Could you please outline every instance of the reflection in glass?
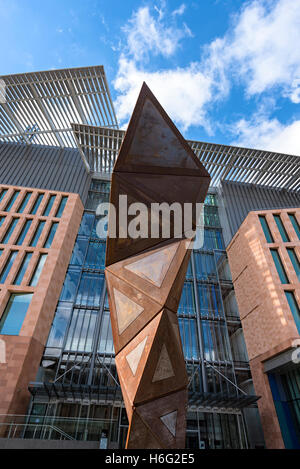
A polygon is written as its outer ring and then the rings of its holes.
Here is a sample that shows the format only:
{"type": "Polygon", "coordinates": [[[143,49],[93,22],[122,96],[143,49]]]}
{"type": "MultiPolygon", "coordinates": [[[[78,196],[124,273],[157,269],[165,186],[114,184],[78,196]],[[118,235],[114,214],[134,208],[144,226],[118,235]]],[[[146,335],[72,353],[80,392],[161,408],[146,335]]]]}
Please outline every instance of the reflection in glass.
{"type": "Polygon", "coordinates": [[[10,298],[0,322],[0,334],[7,335],[18,335],[20,331],[30,303],[33,295],[31,294],[12,294],[10,298]]]}
{"type": "Polygon", "coordinates": [[[61,199],[59,206],[56,213],[55,217],[60,218],[61,218],[62,215],[67,202],[68,198],[67,196],[63,196],[61,199]]]}
{"type": "Polygon", "coordinates": [[[23,279],[24,275],[26,271],[30,261],[32,257],[32,253],[27,252],[24,257],[20,268],[18,273],[15,279],[14,284],[16,285],[20,285],[23,279]]]}
{"type": "Polygon", "coordinates": [[[88,240],[86,239],[81,239],[77,237],[76,243],[75,243],[72,255],[70,262],[70,265],[75,265],[82,266],[84,262],[85,257],[88,244],[88,240]]]}
{"type": "Polygon", "coordinates": [[[86,272],[83,272],[80,282],[76,300],[76,304],[92,307],[100,307],[100,300],[104,283],[104,275],[102,274],[86,272]]]}
{"type": "Polygon", "coordinates": [[[18,209],[18,213],[23,213],[32,194],[32,192],[27,192],[19,208],[18,209]]]}
{"type": "Polygon", "coordinates": [[[112,333],[110,320],[110,316],[108,311],[104,311],[101,320],[101,328],[98,346],[98,352],[102,353],[113,354],[114,352],[112,333]]]}
{"type": "Polygon", "coordinates": [[[3,244],[9,243],[8,242],[19,220],[19,218],[14,218],[11,222],[1,242],[3,244]]]}
{"type": "Polygon", "coordinates": [[[65,301],[74,301],[76,293],[80,275],[80,270],[76,270],[73,268],[68,270],[65,280],[60,298],[60,300],[65,301]]]}
{"type": "Polygon", "coordinates": [[[0,283],[4,283],[8,275],[15,260],[17,255],[18,251],[12,251],[9,256],[3,269],[0,278],[0,283]]]}
{"type": "Polygon", "coordinates": [[[16,245],[21,245],[23,242],[27,234],[32,223],[32,221],[31,219],[27,219],[25,223],[18,238],[16,242],[16,245]]]}
{"type": "Polygon", "coordinates": [[[36,247],[34,246],[36,246],[38,242],[42,232],[45,225],[45,221],[39,221],[38,225],[32,240],[30,244],[30,246],[36,247]]]}
{"type": "Polygon", "coordinates": [[[15,202],[17,198],[20,193],[20,190],[16,190],[18,191],[14,191],[14,192],[10,199],[5,208],[5,211],[10,211],[15,202]]]}
{"type": "Polygon", "coordinates": [[[78,235],[89,236],[90,236],[93,224],[95,217],[95,215],[85,212],[82,218],[81,224],[79,230],[78,235]]]}
{"type": "Polygon", "coordinates": [[[51,210],[55,200],[56,196],[57,195],[51,195],[48,200],[47,204],[43,213],[43,216],[49,216],[51,210]]]}
{"type": "Polygon", "coordinates": [[[195,302],[193,289],[193,285],[192,282],[185,282],[184,284],[182,293],[179,306],[178,309],[178,314],[183,315],[196,315],[195,302]]]}
{"type": "Polygon", "coordinates": [[[46,241],[44,245],[44,248],[50,249],[55,235],[56,233],[57,228],[59,223],[57,222],[53,222],[52,225],[48,235],[46,241]]]}
{"type": "Polygon", "coordinates": [[[82,309],[74,308],[72,318],[70,326],[66,343],[66,349],[74,351],[83,351],[90,352],[92,349],[92,345],[96,322],[99,311],[95,310],[86,309],[82,309]]]}
{"type": "Polygon", "coordinates": [[[68,323],[68,322],[73,308],[59,305],[57,308],[53,323],[50,332],[47,344],[47,347],[62,347],[63,345],[64,338],[68,323]]]}
{"type": "Polygon", "coordinates": [[[41,254],[40,256],[36,267],[32,278],[30,282],[30,286],[37,286],[41,273],[47,258],[47,254],[41,254]]]}
{"type": "Polygon", "coordinates": [[[91,241],[89,245],[86,259],[85,264],[88,268],[104,270],[105,266],[105,251],[106,245],[105,243],[93,242],[91,241]]]}
{"type": "Polygon", "coordinates": [[[30,213],[34,215],[35,214],[36,214],[43,198],[43,194],[39,194],[37,197],[35,202],[30,212],[30,213]]]}

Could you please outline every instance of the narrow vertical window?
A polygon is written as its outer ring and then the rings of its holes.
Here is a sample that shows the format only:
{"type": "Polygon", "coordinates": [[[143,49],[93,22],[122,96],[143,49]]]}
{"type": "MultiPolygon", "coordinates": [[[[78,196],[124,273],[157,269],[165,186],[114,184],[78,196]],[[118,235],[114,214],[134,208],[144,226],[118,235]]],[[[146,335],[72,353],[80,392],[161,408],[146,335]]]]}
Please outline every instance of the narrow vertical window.
{"type": "Polygon", "coordinates": [[[300,314],[299,307],[297,302],[293,291],[285,291],[286,298],[288,302],[289,306],[295,321],[297,328],[300,334],[300,314]]]}
{"type": "Polygon", "coordinates": [[[60,218],[62,215],[67,202],[68,198],[67,196],[63,196],[61,200],[55,216],[55,217],[60,218]]]}
{"type": "Polygon", "coordinates": [[[39,207],[43,198],[43,194],[39,194],[32,208],[30,213],[34,215],[35,214],[36,214],[39,207]]]}
{"type": "Polygon", "coordinates": [[[0,219],[0,227],[1,227],[6,217],[5,216],[1,216],[0,219]]]}
{"type": "Polygon", "coordinates": [[[0,249],[0,258],[2,254],[3,253],[3,249],[0,249]]]}
{"type": "Polygon", "coordinates": [[[297,235],[299,240],[300,240],[300,228],[296,217],[295,214],[289,214],[289,218],[297,235]]]}
{"type": "Polygon", "coordinates": [[[39,258],[38,262],[31,280],[30,282],[30,286],[37,286],[41,273],[47,257],[47,254],[41,254],[39,258]]]}
{"type": "Polygon", "coordinates": [[[8,242],[19,220],[19,218],[14,218],[11,222],[1,242],[3,244],[9,243],[8,242]]]}
{"type": "Polygon", "coordinates": [[[39,221],[38,225],[32,240],[30,244],[30,245],[34,247],[36,246],[38,242],[42,232],[45,225],[45,221],[39,221]]]}
{"type": "Polygon", "coordinates": [[[276,267],[280,280],[282,284],[288,284],[289,282],[288,278],[283,265],[279,254],[277,249],[270,249],[272,257],[276,267]]]}
{"type": "Polygon", "coordinates": [[[14,192],[5,208],[5,211],[10,211],[16,200],[20,192],[19,190],[15,191],[14,192]]]}
{"type": "Polygon", "coordinates": [[[265,236],[268,243],[273,243],[274,241],[270,230],[267,222],[265,216],[259,215],[259,219],[265,236]]]}
{"type": "Polygon", "coordinates": [[[25,209],[32,194],[32,192],[27,192],[18,210],[18,213],[23,213],[25,209]]]}
{"type": "Polygon", "coordinates": [[[16,245],[21,245],[23,242],[27,234],[32,223],[32,221],[31,219],[27,219],[25,223],[17,240],[16,245]]]}
{"type": "Polygon", "coordinates": [[[287,233],[281,219],[280,215],[273,215],[277,226],[280,233],[281,237],[283,241],[284,242],[288,242],[290,241],[287,233]]]}
{"type": "Polygon", "coordinates": [[[28,251],[25,255],[19,270],[14,282],[15,285],[20,285],[23,279],[28,266],[30,261],[32,257],[32,253],[28,253],[28,251]]]}
{"type": "Polygon", "coordinates": [[[287,248],[287,251],[294,268],[296,274],[299,281],[300,281],[300,264],[297,256],[294,249],[292,248],[287,248]]]}
{"type": "Polygon", "coordinates": [[[55,195],[51,195],[48,200],[46,207],[43,213],[43,216],[49,216],[51,210],[54,203],[56,197],[55,195]]]}
{"type": "Polygon", "coordinates": [[[50,230],[45,243],[44,246],[44,248],[51,248],[52,243],[58,226],[58,223],[56,222],[54,223],[53,223],[50,230]]]}
{"type": "Polygon", "coordinates": [[[0,283],[4,283],[8,275],[15,260],[18,252],[16,251],[12,251],[9,256],[4,267],[0,276],[0,283]]]}
{"type": "Polygon", "coordinates": [[[0,197],[0,203],[2,201],[6,194],[8,190],[7,189],[3,189],[1,192],[0,197]]]}
{"type": "Polygon", "coordinates": [[[0,334],[7,335],[18,335],[20,331],[22,326],[30,303],[32,298],[33,294],[25,294],[12,294],[0,321],[0,334]]]}

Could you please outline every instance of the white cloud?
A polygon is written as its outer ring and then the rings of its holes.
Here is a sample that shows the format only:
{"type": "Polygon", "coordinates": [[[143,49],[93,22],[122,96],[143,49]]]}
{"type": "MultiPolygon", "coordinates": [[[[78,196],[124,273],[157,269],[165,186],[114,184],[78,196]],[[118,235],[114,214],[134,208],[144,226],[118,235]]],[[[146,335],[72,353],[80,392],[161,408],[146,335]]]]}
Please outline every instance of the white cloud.
{"type": "Polygon", "coordinates": [[[185,27],[179,29],[175,24],[169,25],[162,21],[163,15],[162,10],[159,10],[159,17],[155,18],[151,13],[149,7],[141,7],[135,12],[130,20],[123,28],[123,30],[127,36],[127,42],[128,54],[133,56],[134,60],[145,60],[151,52],[155,55],[160,54],[165,57],[169,57],[174,54],[178,47],[181,40],[185,37],[190,35],[189,29],[185,27]]]}
{"type": "Polygon", "coordinates": [[[119,63],[119,72],[114,84],[115,87],[120,93],[115,103],[115,107],[117,111],[119,120],[123,122],[130,116],[137,98],[143,81],[145,81],[153,92],[162,105],[176,122],[185,130],[191,125],[201,125],[205,127],[207,132],[212,133],[205,110],[205,105],[212,100],[212,82],[202,72],[197,63],[192,64],[185,68],[178,68],[153,72],[148,72],[137,68],[135,62],[122,56],[119,63]]]}
{"type": "Polygon", "coordinates": [[[300,120],[295,120],[290,123],[285,125],[279,122],[277,118],[271,119],[255,115],[250,120],[242,119],[235,123],[232,128],[232,132],[237,135],[237,139],[232,142],[232,145],[243,146],[253,148],[258,148],[281,153],[300,155],[300,141],[299,137],[300,133],[300,120]]]}
{"type": "Polygon", "coordinates": [[[283,95],[293,98],[292,83],[300,78],[300,20],[300,0],[255,0],[246,5],[240,14],[235,17],[233,30],[229,32],[221,39],[217,39],[209,46],[210,60],[221,62],[227,73],[231,71],[245,83],[247,91],[250,95],[263,92],[275,86],[281,86],[283,95]]]}
{"type": "Polygon", "coordinates": [[[181,4],[179,8],[175,9],[172,13],[173,16],[179,15],[180,16],[183,14],[186,9],[186,5],[185,4],[181,4]]]}

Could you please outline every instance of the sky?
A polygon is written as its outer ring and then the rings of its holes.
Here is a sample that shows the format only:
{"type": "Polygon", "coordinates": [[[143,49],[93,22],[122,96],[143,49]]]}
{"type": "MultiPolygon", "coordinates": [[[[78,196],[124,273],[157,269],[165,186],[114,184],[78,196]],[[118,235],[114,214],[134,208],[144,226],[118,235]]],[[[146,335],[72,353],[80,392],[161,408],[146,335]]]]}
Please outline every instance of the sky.
{"type": "Polygon", "coordinates": [[[186,139],[229,144],[300,155],[300,0],[207,0],[189,1],[165,0],[149,1],[125,0],[0,0],[0,75],[62,68],[104,65],[120,128],[126,127],[143,81],[147,83],[186,139]]]}

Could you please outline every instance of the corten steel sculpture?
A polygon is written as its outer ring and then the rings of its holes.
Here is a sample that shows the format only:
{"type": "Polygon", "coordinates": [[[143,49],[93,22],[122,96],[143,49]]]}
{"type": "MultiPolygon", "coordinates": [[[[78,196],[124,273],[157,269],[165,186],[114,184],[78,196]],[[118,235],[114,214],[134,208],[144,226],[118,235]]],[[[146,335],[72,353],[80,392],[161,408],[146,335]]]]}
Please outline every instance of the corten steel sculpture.
{"type": "MultiPolygon", "coordinates": [[[[191,251],[189,247],[191,240],[182,235],[178,237],[173,219],[169,240],[163,237],[150,238],[150,203],[168,203],[203,202],[210,182],[210,176],[144,82],[113,171],[110,201],[116,208],[117,220],[119,216],[119,196],[126,195],[129,203],[142,202],[149,208],[149,238],[120,237],[120,221],[116,238],[111,237],[113,218],[109,217],[105,275],[107,282],[117,369],[129,422],[126,448],[185,448],[185,419],[187,400],[187,377],[177,318],[177,311],[191,251]]],[[[194,215],[193,229],[197,223],[194,215]]]]}

